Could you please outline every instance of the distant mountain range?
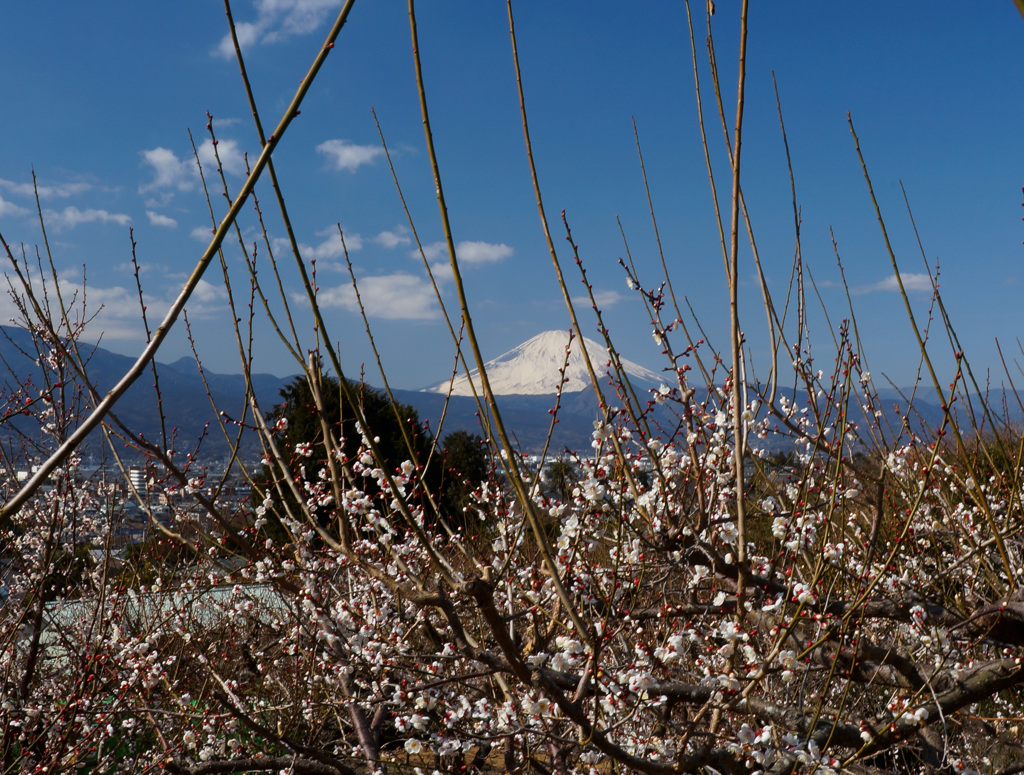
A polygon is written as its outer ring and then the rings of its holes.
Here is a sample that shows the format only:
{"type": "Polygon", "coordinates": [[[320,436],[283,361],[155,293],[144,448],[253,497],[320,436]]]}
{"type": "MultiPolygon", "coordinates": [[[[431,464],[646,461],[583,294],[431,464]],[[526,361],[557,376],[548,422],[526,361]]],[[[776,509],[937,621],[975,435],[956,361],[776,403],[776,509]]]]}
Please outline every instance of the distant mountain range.
{"type": "MultiPolygon", "coordinates": [[[[555,331],[540,334],[485,365],[506,426],[524,453],[539,452],[551,431],[551,450],[557,453],[565,449],[588,452],[595,419],[599,416],[597,401],[584,366],[578,339],[573,340],[564,375],[559,372],[566,360],[567,332],[555,331]],[[558,382],[565,378],[556,424],[552,422],[558,382]]],[[[186,358],[170,363],[157,363],[157,373],[162,399],[158,406],[152,373],[145,374],[118,403],[114,412],[124,424],[159,444],[161,438],[160,407],[177,449],[189,452],[199,436],[207,435],[198,455],[210,461],[225,457],[230,449],[221,429],[220,411],[235,420],[244,414],[244,378],[240,375],[205,371],[202,378],[194,360],[186,358]]],[[[479,387],[475,369],[469,377],[456,378],[451,395],[447,397],[448,381],[419,391],[394,390],[395,399],[416,409],[421,420],[440,436],[460,429],[483,434],[476,402],[470,395],[469,378],[479,387]]],[[[0,387],[13,388],[27,381],[40,386],[39,355],[27,330],[0,325],[0,367],[6,367],[7,375],[0,375],[0,387]]],[[[96,346],[86,346],[89,375],[102,395],[128,371],[135,360],[96,346]]],[[[657,373],[625,360],[621,361],[641,402],[646,402],[663,381],[657,373]]],[[[280,390],[293,379],[261,374],[252,376],[256,394],[265,412],[280,401],[280,390]]],[[[607,383],[608,352],[590,339],[584,341],[609,402],[617,403],[607,383]]],[[[943,415],[936,402],[917,399],[914,427],[937,426],[943,415]]],[[[906,404],[897,391],[887,390],[880,395],[881,406],[891,425],[899,426],[899,409],[906,404]]],[[[14,416],[0,423],[0,440],[12,441],[15,429],[39,436],[26,419],[14,416]]],[[[254,432],[243,438],[243,459],[254,460],[261,451],[254,432]]],[[[792,449],[792,442],[777,436],[764,445],[774,449],[792,449]]],[[[1005,398],[1001,392],[990,400],[990,406],[1001,407],[1005,398]]],[[[670,419],[667,410],[660,417],[670,419]]]]}
{"type": "MultiPolygon", "coordinates": [[[[224,411],[230,418],[240,418],[244,409],[245,383],[242,375],[204,371],[205,383],[194,360],[183,358],[173,363],[158,363],[155,380],[151,370],[140,377],[115,406],[114,414],[129,428],[156,443],[162,443],[161,413],[164,417],[167,434],[177,439],[173,446],[186,453],[206,431],[206,437],[198,454],[211,460],[229,453],[228,444],[220,428],[219,412],[224,411]],[[158,382],[160,390],[160,402],[154,387],[158,382]]],[[[43,386],[40,356],[30,333],[23,328],[0,325],[0,383],[6,395],[28,381],[39,390],[43,386]]],[[[111,389],[134,364],[134,358],[117,354],[96,345],[78,343],[89,377],[101,396],[111,389]]],[[[288,381],[269,374],[252,375],[253,384],[260,401],[270,406],[277,402],[279,391],[288,381]]],[[[15,416],[0,424],[0,438],[13,439],[21,430],[31,439],[40,435],[27,419],[15,416]]],[[[243,450],[251,456],[258,454],[258,442],[252,433],[245,435],[243,450]]],[[[86,446],[86,453],[99,453],[101,440],[97,433],[86,446]]]]}

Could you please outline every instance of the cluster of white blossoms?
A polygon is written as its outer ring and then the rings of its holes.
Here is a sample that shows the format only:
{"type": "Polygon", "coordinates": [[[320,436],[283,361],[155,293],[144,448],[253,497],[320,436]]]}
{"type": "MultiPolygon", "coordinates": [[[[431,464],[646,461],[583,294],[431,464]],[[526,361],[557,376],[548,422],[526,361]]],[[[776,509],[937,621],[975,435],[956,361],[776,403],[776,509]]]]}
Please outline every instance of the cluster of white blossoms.
{"type": "MultiPolygon", "coordinates": [[[[996,611],[969,623],[970,610],[1001,596],[1022,565],[1017,530],[1024,487],[1003,473],[968,469],[950,451],[909,438],[872,453],[845,414],[843,393],[816,371],[807,373],[808,400],[764,394],[745,400],[735,428],[731,384],[709,387],[702,397],[683,385],[656,390],[647,407],[610,409],[593,428],[589,453],[559,460],[561,478],[527,470],[519,488],[503,465],[468,498],[472,532],[443,517],[438,493],[424,491],[429,460],[378,460],[374,436],[361,431],[358,450],[304,440],[266,453],[267,479],[246,513],[202,515],[178,507],[152,544],[115,556],[110,490],[83,487],[74,460],[4,528],[5,570],[0,626],[4,745],[33,753],[51,772],[76,767],[75,750],[95,751],[85,763],[96,770],[138,772],[172,761],[182,772],[226,770],[232,761],[283,771],[298,761],[366,771],[523,767],[533,760],[554,772],[627,770],[836,772],[900,755],[917,764],[939,755],[956,771],[980,770],[987,751],[970,734],[970,707],[983,695],[1004,734],[1021,711],[1014,693],[972,688],[1015,686],[1019,644],[995,643],[988,633],[1006,623],[996,611]],[[783,452],[753,445],[782,438],[783,452]],[[945,735],[936,755],[933,734],[945,735]]],[[[185,472],[176,496],[203,496],[211,483],[185,472]]],[[[45,408],[39,420],[59,436],[63,414],[45,408]]],[[[850,377],[849,383],[871,404],[866,382],[850,377]]]]}

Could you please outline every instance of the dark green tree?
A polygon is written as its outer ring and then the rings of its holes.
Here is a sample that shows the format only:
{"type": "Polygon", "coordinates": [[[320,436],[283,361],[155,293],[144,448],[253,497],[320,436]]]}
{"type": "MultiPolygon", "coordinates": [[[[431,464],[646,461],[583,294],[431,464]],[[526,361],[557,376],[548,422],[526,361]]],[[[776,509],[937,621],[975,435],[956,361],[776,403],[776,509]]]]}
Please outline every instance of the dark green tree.
{"type": "MultiPolygon", "coordinates": [[[[297,479],[313,480],[326,463],[328,447],[325,443],[325,425],[342,452],[342,463],[349,466],[359,453],[364,438],[357,423],[357,406],[366,422],[366,435],[374,439],[379,455],[377,465],[393,474],[406,459],[415,464],[423,483],[410,493],[410,498],[426,503],[425,491],[437,492],[441,481],[441,465],[430,463],[432,440],[429,434],[421,425],[416,410],[408,405],[391,401],[385,392],[348,380],[346,384],[351,400],[345,395],[338,380],[329,376],[320,376],[319,391],[322,398],[322,409],[318,407],[309,380],[305,376],[296,378],[280,391],[282,401],[271,414],[267,422],[277,429],[273,437],[297,479]]],[[[276,502],[280,497],[273,487],[268,469],[254,481],[253,506],[261,504],[266,493],[270,493],[276,502]]],[[[275,519],[268,519],[268,531],[272,537],[283,538],[285,533],[280,523],[281,514],[275,509],[275,519]]],[[[330,526],[332,506],[315,508],[316,515],[322,526],[330,526]]],[[[376,485],[372,478],[361,477],[354,483],[370,493],[376,492],[376,485]]]]}
{"type": "Polygon", "coordinates": [[[576,467],[570,460],[562,459],[548,461],[545,467],[545,476],[554,494],[564,502],[569,502],[572,497],[572,492],[577,483],[577,474],[576,467]]]}
{"type": "MultiPolygon", "coordinates": [[[[362,440],[356,421],[357,409],[347,401],[336,378],[325,376],[320,378],[320,391],[324,404],[322,413],[318,410],[308,379],[299,376],[281,391],[282,403],[277,406],[272,415],[274,422],[283,417],[288,425],[278,436],[291,448],[303,441],[313,444],[312,461],[319,462],[326,458],[321,417],[325,416],[330,429],[337,439],[343,439],[344,456],[351,458],[357,453],[362,440]]],[[[384,391],[348,380],[349,391],[366,420],[368,435],[377,438],[382,461],[394,469],[406,459],[424,462],[431,448],[431,439],[422,429],[416,410],[408,405],[391,401],[384,391]]]]}
{"type": "Polygon", "coordinates": [[[458,430],[446,435],[443,440],[444,487],[442,501],[442,511],[452,523],[468,526],[475,521],[464,511],[470,503],[472,491],[490,476],[490,461],[486,444],[482,436],[463,430],[458,430]]]}

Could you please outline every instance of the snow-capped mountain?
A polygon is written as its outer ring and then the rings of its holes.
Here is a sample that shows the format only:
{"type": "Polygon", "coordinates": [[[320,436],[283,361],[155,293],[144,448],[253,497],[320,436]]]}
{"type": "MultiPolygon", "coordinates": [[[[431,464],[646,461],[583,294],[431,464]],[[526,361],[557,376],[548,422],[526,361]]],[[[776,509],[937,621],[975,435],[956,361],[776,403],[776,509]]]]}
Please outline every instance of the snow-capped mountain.
{"type": "MultiPolygon", "coordinates": [[[[500,356],[486,363],[485,368],[494,395],[554,395],[563,376],[559,371],[566,361],[566,348],[569,343],[568,331],[556,330],[541,333],[500,356]]],[[[582,351],[580,337],[572,340],[565,375],[564,393],[572,393],[591,389],[590,381],[582,351]]],[[[470,377],[480,394],[479,372],[474,369],[468,377],[463,374],[452,380],[424,389],[424,392],[447,393],[451,384],[453,394],[457,396],[471,396],[470,377]]],[[[658,373],[622,358],[622,366],[632,381],[656,387],[663,379],[658,373]]],[[[607,373],[609,366],[609,354],[604,346],[588,338],[582,339],[596,372],[600,375],[607,373]]]]}

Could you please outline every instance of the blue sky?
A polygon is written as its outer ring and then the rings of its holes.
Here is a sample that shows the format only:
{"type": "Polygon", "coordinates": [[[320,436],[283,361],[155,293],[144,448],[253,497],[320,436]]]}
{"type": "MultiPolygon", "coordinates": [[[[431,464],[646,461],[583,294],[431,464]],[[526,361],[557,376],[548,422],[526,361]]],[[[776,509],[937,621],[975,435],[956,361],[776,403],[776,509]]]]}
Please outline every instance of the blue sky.
{"type": "MultiPolygon", "coordinates": [[[[1024,22],[1010,1],[996,3],[753,3],[750,26],[743,182],[759,247],[774,293],[784,294],[794,250],[793,215],[771,75],[778,80],[801,209],[804,256],[834,323],[846,315],[829,228],[844,262],[871,372],[905,385],[913,375],[913,340],[899,301],[845,117],[851,111],[905,278],[919,288],[923,266],[899,187],[905,185],[929,262],[939,261],[944,299],[975,369],[999,368],[994,339],[1020,363],[1024,158],[1024,22]]],[[[192,160],[189,129],[211,173],[206,111],[211,112],[230,186],[240,186],[244,152],[255,157],[258,145],[234,60],[221,55],[226,16],[217,2],[182,0],[176,3],[12,4],[4,9],[4,44],[0,48],[0,231],[15,250],[34,254],[40,235],[30,183],[34,168],[56,266],[70,284],[86,273],[89,309],[104,307],[90,329],[110,349],[134,355],[143,345],[127,230],[133,228],[149,313],[161,313],[201,254],[211,226],[192,160]]],[[[521,63],[541,184],[565,269],[573,269],[557,216],[564,209],[615,340],[626,356],[655,370],[663,366],[645,313],[616,262],[625,254],[617,216],[644,280],[656,282],[659,270],[631,124],[637,122],[663,244],[678,295],[687,296],[715,344],[725,347],[728,298],[699,135],[685,14],[679,2],[647,2],[625,11],[621,3],[566,1],[515,5],[521,63]]],[[[322,302],[348,372],[379,384],[339,251],[336,224],[342,225],[390,380],[398,387],[418,388],[447,378],[453,350],[417,258],[412,257],[407,223],[381,151],[370,107],[376,110],[421,239],[429,247],[442,240],[414,82],[405,3],[358,1],[335,49],[274,158],[307,259],[316,257],[322,302]]],[[[540,229],[525,160],[504,4],[435,0],[418,4],[420,43],[439,159],[473,314],[487,356],[496,356],[541,331],[569,325],[540,229]]],[[[246,40],[247,64],[266,125],[275,125],[341,4],[330,0],[256,0],[232,6],[246,40]]],[[[215,371],[238,370],[216,266],[188,310],[201,355],[215,371]]],[[[721,1],[713,22],[728,115],[733,116],[738,3],[721,1]]],[[[748,250],[740,270],[746,332],[758,374],[767,342],[748,250]]],[[[284,375],[297,371],[261,324],[256,369],[284,375]]],[[[709,136],[721,192],[729,186],[721,129],[710,123],[709,136]]],[[[232,244],[226,258],[236,290],[247,285],[239,247],[232,244]]],[[[831,361],[828,331],[819,319],[811,336],[825,368],[831,361]]],[[[160,358],[171,361],[189,351],[179,331],[160,358]]],[[[242,224],[249,244],[259,237],[249,209],[242,224]]],[[[702,52],[705,4],[693,4],[702,52]]],[[[948,371],[949,347],[936,340],[935,358],[948,371]]],[[[268,212],[272,195],[265,179],[256,190],[268,212]]],[[[272,239],[284,237],[278,219],[267,218],[272,239]]],[[[917,311],[926,311],[928,293],[913,291],[917,311]]],[[[451,299],[451,283],[441,272],[442,291],[451,299]]],[[[311,328],[298,306],[299,329],[311,328]]]]}

